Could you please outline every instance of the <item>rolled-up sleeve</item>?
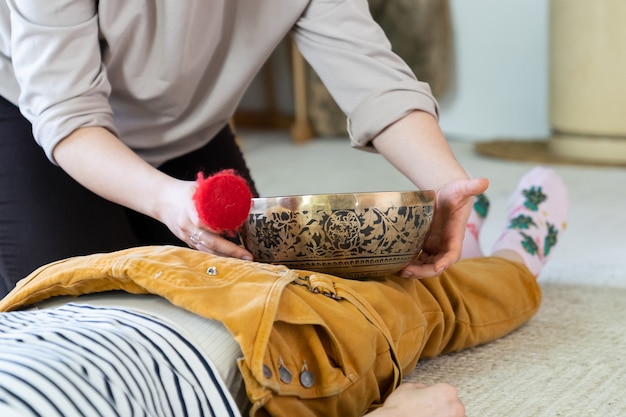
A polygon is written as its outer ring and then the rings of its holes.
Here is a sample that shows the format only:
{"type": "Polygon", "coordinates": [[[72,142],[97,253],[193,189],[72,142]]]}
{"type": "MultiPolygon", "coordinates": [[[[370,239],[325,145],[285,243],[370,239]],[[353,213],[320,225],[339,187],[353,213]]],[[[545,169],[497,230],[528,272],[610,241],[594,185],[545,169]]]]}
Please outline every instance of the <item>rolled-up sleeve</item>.
{"type": "Polygon", "coordinates": [[[112,114],[108,99],[111,89],[101,57],[96,1],[91,0],[7,0],[10,10],[12,62],[16,78],[20,87],[19,105],[24,116],[33,124],[33,135],[50,160],[54,162],[52,154],[54,148],[61,140],[80,127],[101,126],[115,132],[112,114]]]}
{"type": "Polygon", "coordinates": [[[294,30],[294,37],[300,51],[319,76],[339,106],[348,117],[348,129],[352,145],[358,148],[372,149],[370,141],[388,126],[414,110],[426,111],[438,119],[438,105],[427,83],[418,81],[410,68],[400,57],[393,53],[389,41],[380,27],[372,20],[366,0],[312,0],[294,30]]]}

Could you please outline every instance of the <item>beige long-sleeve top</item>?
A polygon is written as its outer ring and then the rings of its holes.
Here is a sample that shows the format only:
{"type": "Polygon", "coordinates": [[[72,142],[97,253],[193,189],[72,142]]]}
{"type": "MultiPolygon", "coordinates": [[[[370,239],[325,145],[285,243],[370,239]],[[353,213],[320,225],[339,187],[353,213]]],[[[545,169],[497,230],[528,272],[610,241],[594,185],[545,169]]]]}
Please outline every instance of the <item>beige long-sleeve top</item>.
{"type": "Polygon", "coordinates": [[[33,126],[34,137],[53,162],[52,151],[61,140],[79,127],[102,126],[117,134],[120,139],[149,163],[155,165],[203,146],[229,121],[249,85],[270,54],[287,34],[292,30],[299,49],[320,76],[349,120],[349,133],[354,147],[365,147],[384,128],[413,110],[423,110],[437,116],[437,104],[427,84],[418,81],[407,65],[395,54],[381,29],[371,19],[366,0],[155,0],[0,0],[0,95],[17,105],[33,126]]]}

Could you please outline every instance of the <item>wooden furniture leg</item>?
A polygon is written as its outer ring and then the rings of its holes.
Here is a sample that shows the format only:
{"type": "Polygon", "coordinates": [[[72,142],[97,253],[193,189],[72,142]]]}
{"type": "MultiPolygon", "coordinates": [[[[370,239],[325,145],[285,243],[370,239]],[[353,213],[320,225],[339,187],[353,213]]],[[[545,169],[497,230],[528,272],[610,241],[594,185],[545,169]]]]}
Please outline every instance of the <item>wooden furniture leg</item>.
{"type": "Polygon", "coordinates": [[[295,114],[294,123],[291,129],[291,134],[293,142],[305,142],[311,139],[314,135],[313,131],[308,118],[306,83],[306,72],[305,61],[292,38],[291,43],[292,71],[294,87],[294,100],[295,114]]]}

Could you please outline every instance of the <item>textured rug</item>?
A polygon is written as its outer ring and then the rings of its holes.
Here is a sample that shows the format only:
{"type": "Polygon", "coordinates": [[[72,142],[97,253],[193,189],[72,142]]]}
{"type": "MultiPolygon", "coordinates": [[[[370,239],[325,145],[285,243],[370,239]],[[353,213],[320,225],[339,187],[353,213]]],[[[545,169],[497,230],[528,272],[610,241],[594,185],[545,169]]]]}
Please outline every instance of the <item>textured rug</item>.
{"type": "Polygon", "coordinates": [[[626,164],[618,161],[603,161],[591,159],[573,158],[557,154],[551,151],[546,140],[522,140],[518,141],[514,140],[493,140],[495,141],[477,142],[474,148],[477,153],[486,156],[509,160],[537,163],[538,164],[556,164],[586,166],[601,166],[626,167],[626,164]]]}
{"type": "Polygon", "coordinates": [[[626,417],[626,289],[558,284],[543,284],[544,299],[540,311],[529,323],[500,340],[461,352],[419,362],[415,370],[404,379],[426,383],[447,382],[456,386],[466,407],[467,417],[626,417]]]}

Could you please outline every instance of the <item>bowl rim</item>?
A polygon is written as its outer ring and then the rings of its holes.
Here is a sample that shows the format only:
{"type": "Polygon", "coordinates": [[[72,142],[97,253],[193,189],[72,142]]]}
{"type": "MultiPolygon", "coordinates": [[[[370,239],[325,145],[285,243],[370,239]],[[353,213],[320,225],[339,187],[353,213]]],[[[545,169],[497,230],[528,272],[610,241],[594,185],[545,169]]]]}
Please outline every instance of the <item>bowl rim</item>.
{"type": "Polygon", "coordinates": [[[251,200],[250,214],[265,212],[280,207],[287,210],[296,211],[315,208],[315,211],[322,209],[335,210],[345,210],[387,207],[418,206],[429,206],[436,207],[436,192],[432,190],[412,190],[410,191],[393,191],[315,194],[293,195],[266,197],[256,197],[251,200]]]}
{"type": "Polygon", "coordinates": [[[269,196],[261,196],[252,198],[253,201],[269,200],[274,199],[302,198],[319,197],[328,196],[328,197],[351,196],[355,196],[366,197],[380,195],[380,196],[398,194],[416,194],[436,196],[436,190],[427,189],[425,190],[418,190],[378,191],[350,192],[321,193],[299,194],[289,194],[269,196]]]}

